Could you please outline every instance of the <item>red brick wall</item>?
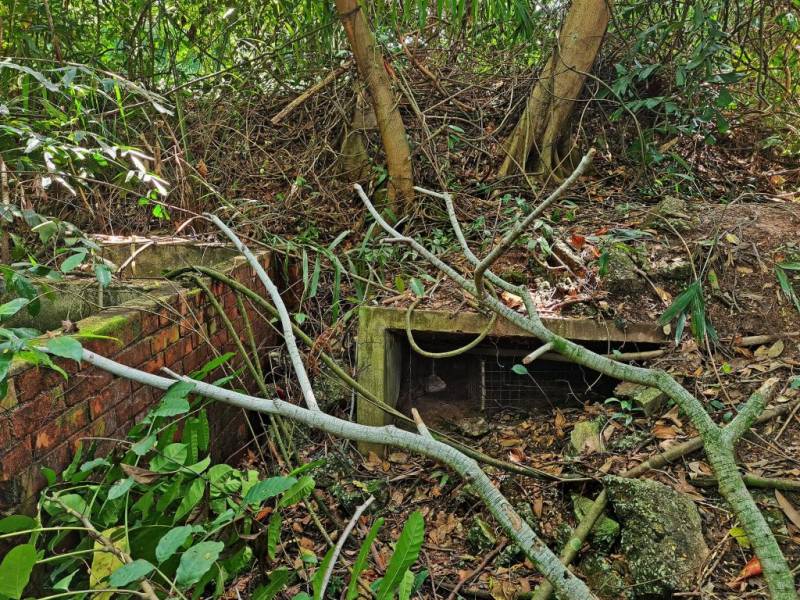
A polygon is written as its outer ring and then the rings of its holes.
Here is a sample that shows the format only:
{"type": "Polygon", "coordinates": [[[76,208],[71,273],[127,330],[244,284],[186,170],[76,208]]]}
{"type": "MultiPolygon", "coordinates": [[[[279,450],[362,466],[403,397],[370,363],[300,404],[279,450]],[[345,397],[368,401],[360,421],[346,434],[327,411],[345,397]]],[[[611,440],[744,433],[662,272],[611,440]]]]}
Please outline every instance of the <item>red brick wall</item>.
{"type": "MultiPolygon", "coordinates": [[[[90,437],[124,439],[128,431],[160,398],[162,393],[111,375],[90,365],[79,366],[73,361],[59,360],[58,364],[70,374],[68,380],[50,369],[27,366],[18,367],[12,371],[8,396],[0,404],[0,512],[27,504],[46,483],[39,470],[44,466],[60,471],[68,465],[78,442],[88,443],[90,437]]],[[[109,309],[77,323],[78,330],[102,330],[120,341],[102,340],[84,341],[84,347],[127,365],[155,373],[165,366],[178,373],[190,373],[221,353],[237,350],[225,326],[201,290],[174,285],[157,301],[109,309]],[[113,331],[108,331],[109,323],[113,323],[113,331]]],[[[250,437],[242,410],[213,404],[208,408],[214,460],[222,460],[246,444],[250,437]]],[[[227,286],[214,282],[210,287],[247,347],[243,317],[239,313],[234,293],[227,286]]],[[[269,347],[277,342],[270,327],[249,302],[245,301],[257,342],[269,347]]],[[[267,294],[249,266],[238,260],[227,270],[227,274],[262,294],[267,294]]],[[[113,442],[101,442],[99,455],[108,452],[113,442]]],[[[238,367],[241,363],[235,360],[228,364],[238,367]]]]}

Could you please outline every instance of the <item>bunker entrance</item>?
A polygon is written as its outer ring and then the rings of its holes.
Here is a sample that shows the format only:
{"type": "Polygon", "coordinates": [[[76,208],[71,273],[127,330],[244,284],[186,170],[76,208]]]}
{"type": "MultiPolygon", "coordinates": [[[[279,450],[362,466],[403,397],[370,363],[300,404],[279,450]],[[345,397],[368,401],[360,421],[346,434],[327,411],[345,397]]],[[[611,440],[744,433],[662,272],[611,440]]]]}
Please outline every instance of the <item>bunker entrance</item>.
{"type": "MultiPolygon", "coordinates": [[[[399,394],[399,408],[408,414],[412,407],[418,409],[427,423],[432,426],[457,426],[463,420],[479,416],[490,419],[502,412],[512,411],[527,414],[550,414],[557,408],[577,407],[589,402],[601,402],[612,395],[617,381],[553,355],[546,355],[525,366],[522,359],[538,345],[530,339],[510,338],[489,338],[471,350],[452,358],[428,358],[414,351],[403,333],[392,333],[399,348],[402,365],[399,394]]],[[[442,352],[465,345],[472,336],[437,333],[421,333],[414,336],[418,346],[429,352],[442,352]]],[[[629,344],[613,346],[627,352],[648,349],[648,344],[629,344]]],[[[585,345],[600,353],[610,352],[608,343],[590,342],[585,345]]]]}

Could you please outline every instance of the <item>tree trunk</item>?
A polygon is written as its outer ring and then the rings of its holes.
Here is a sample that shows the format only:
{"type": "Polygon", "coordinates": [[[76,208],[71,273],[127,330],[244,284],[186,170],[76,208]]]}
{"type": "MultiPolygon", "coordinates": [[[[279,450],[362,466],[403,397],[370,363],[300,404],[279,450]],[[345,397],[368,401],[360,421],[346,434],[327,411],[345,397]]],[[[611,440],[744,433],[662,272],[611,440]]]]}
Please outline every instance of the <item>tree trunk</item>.
{"type": "Polygon", "coordinates": [[[506,156],[499,173],[501,177],[524,170],[532,150],[535,150],[536,162],[535,171],[545,176],[554,174],[565,157],[559,155],[559,149],[568,134],[568,123],[583,86],[587,72],[591,69],[601,45],[610,17],[609,0],[573,0],[561,29],[556,45],[528,99],[526,107],[514,131],[505,145],[506,156]]]}
{"type": "Polygon", "coordinates": [[[345,31],[351,46],[359,73],[366,86],[371,98],[386,157],[389,176],[388,191],[390,207],[397,217],[407,211],[414,197],[410,150],[406,135],[405,129],[380,51],[376,45],[366,17],[357,0],[336,0],[336,6],[345,31]]]}

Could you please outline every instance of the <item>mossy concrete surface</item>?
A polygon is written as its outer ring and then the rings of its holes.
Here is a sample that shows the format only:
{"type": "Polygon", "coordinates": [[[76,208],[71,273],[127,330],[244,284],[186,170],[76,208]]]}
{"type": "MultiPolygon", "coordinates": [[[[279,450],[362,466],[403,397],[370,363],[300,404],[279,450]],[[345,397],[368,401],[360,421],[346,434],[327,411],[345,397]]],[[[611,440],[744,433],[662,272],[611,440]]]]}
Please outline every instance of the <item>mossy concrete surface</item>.
{"type": "Polygon", "coordinates": [[[621,553],[625,558],[632,580],[634,595],[638,598],[663,598],[677,592],[689,592],[694,590],[704,562],[709,552],[702,534],[700,515],[691,499],[669,487],[653,480],[631,479],[609,476],[604,480],[614,512],[622,527],[621,544],[621,553]]]}

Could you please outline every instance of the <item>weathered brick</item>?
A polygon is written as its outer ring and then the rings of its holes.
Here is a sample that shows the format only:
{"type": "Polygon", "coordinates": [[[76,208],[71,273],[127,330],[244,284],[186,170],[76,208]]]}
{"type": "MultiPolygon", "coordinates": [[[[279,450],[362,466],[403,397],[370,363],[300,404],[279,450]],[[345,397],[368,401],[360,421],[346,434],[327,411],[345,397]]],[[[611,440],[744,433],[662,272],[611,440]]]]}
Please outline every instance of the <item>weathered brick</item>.
{"type": "Polygon", "coordinates": [[[12,411],[9,416],[13,434],[16,439],[20,439],[25,436],[42,427],[49,420],[56,417],[64,411],[65,405],[61,388],[59,387],[52,390],[40,393],[37,397],[12,411]]]}
{"type": "Polygon", "coordinates": [[[74,454],[74,449],[72,445],[69,441],[64,441],[49,451],[37,461],[37,467],[47,467],[54,470],[58,473],[67,467],[71,461],[74,454]]]}
{"type": "Polygon", "coordinates": [[[153,353],[152,348],[151,338],[147,337],[120,351],[113,359],[127,366],[135,367],[142,364],[151,357],[153,353]]]}
{"type": "Polygon", "coordinates": [[[151,345],[153,354],[161,352],[167,348],[171,344],[177,342],[180,337],[179,329],[177,325],[171,325],[156,332],[152,337],[151,345]]]}
{"type": "Polygon", "coordinates": [[[81,444],[87,445],[93,442],[91,438],[102,437],[106,437],[116,430],[117,419],[115,414],[112,410],[90,421],[87,427],[70,436],[69,441],[73,451],[81,444]]]}
{"type": "Polygon", "coordinates": [[[141,327],[142,335],[146,336],[152,334],[160,328],[160,316],[158,311],[151,312],[143,312],[141,318],[141,327]]]}
{"type": "Polygon", "coordinates": [[[117,405],[115,409],[118,423],[129,421],[137,414],[148,409],[155,404],[156,400],[160,396],[154,394],[152,388],[146,387],[142,387],[132,392],[130,397],[117,405]]]}
{"type": "Polygon", "coordinates": [[[122,378],[117,378],[102,390],[89,399],[90,413],[92,419],[96,419],[101,415],[106,412],[113,409],[116,405],[126,401],[131,395],[131,388],[130,381],[122,378]]]}
{"type": "Polygon", "coordinates": [[[50,451],[61,443],[69,439],[72,435],[85,427],[89,420],[89,415],[88,404],[83,403],[75,406],[54,420],[50,422],[34,434],[34,454],[38,456],[43,455],[50,451]]]}
{"type": "Polygon", "coordinates": [[[67,389],[65,395],[67,405],[70,406],[77,404],[91,397],[110,384],[113,379],[113,375],[101,369],[92,367],[84,370],[75,375],[70,381],[73,385],[67,389]]]}
{"type": "Polygon", "coordinates": [[[29,437],[25,437],[20,439],[19,443],[11,447],[0,455],[0,481],[7,481],[13,478],[26,467],[31,463],[32,457],[31,441],[29,437]]]}
{"type": "Polygon", "coordinates": [[[158,373],[161,368],[165,366],[163,353],[159,353],[152,356],[151,358],[140,365],[140,369],[149,373],[158,373]]]}

